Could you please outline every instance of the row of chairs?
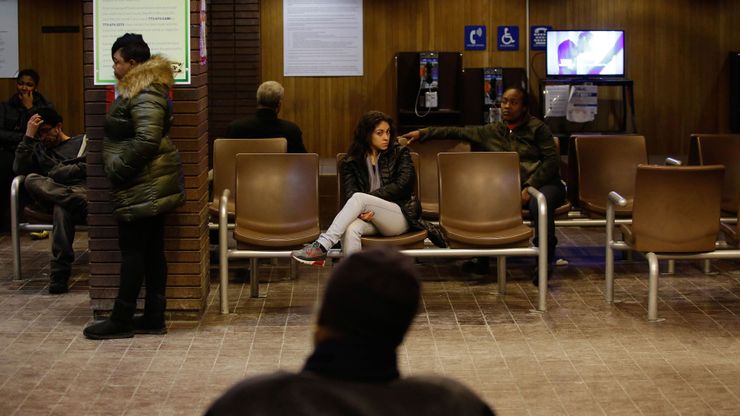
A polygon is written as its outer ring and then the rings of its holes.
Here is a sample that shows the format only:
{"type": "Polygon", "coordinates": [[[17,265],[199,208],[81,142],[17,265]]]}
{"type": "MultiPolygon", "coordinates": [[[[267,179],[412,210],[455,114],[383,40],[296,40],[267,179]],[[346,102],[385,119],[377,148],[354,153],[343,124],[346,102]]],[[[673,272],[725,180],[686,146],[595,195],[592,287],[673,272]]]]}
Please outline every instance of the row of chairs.
{"type": "MultiPolygon", "coordinates": [[[[556,210],[557,224],[564,226],[605,225],[606,204],[604,196],[613,189],[627,198],[627,205],[615,208],[617,217],[630,217],[637,165],[649,163],[644,135],[576,135],[570,142],[567,168],[562,169],[568,185],[568,201],[556,210]]],[[[740,169],[737,162],[740,158],[740,135],[696,134],[691,136],[689,158],[689,165],[721,164],[729,167],[724,178],[722,209],[728,221],[732,222],[737,209],[737,201],[740,188],[740,169]]],[[[444,152],[470,152],[470,144],[457,140],[435,140],[412,146],[412,150],[420,154],[422,168],[420,172],[420,196],[424,218],[435,221],[438,217],[436,154],[444,152]]],[[[681,162],[668,158],[666,164],[676,164],[681,162]]],[[[555,138],[558,149],[560,142],[555,138]]]]}
{"type": "MultiPolygon", "coordinates": [[[[442,153],[438,156],[439,185],[439,223],[448,240],[450,249],[425,248],[423,244],[424,232],[412,232],[396,237],[364,236],[363,245],[397,245],[406,254],[417,257],[462,257],[485,256],[497,257],[499,292],[505,294],[506,258],[513,256],[534,256],[538,258],[539,296],[537,310],[546,311],[547,265],[546,245],[540,248],[531,245],[532,229],[523,223],[520,203],[519,160],[516,152],[442,153]]],[[[229,218],[228,206],[233,190],[223,189],[219,203],[219,262],[221,286],[221,311],[228,314],[228,265],[230,259],[250,258],[252,296],[259,296],[257,258],[290,258],[291,251],[315,240],[319,236],[318,183],[318,154],[241,153],[236,156],[234,195],[234,223],[233,236],[237,244],[235,249],[228,248],[229,218]]],[[[544,196],[532,187],[528,191],[538,200],[540,220],[545,224],[547,212],[544,196]]],[[[539,241],[546,241],[546,227],[541,227],[539,241]]],[[[329,257],[341,257],[341,251],[330,250],[329,257]]],[[[413,154],[417,167],[425,165],[413,154]]],[[[296,263],[291,260],[291,273],[296,271],[296,263]]]]}
{"type": "MultiPolygon", "coordinates": [[[[610,239],[613,234],[610,227],[619,222],[626,227],[631,223],[632,201],[634,197],[637,169],[637,165],[647,162],[644,139],[642,136],[581,136],[574,141],[575,150],[582,163],[576,165],[580,176],[595,180],[579,182],[582,198],[579,205],[585,206],[586,215],[601,214],[606,215],[609,207],[605,197],[603,202],[598,202],[598,186],[626,195],[621,204],[611,206],[613,217],[622,216],[621,220],[612,218],[612,224],[608,228],[607,233],[610,239]],[[600,174],[590,174],[588,166],[596,167],[600,174]]],[[[732,150],[737,137],[703,136],[692,136],[692,144],[702,156],[703,161],[709,161],[709,146],[725,146],[725,151],[713,152],[737,161],[737,155],[732,150]]],[[[454,147],[425,147],[434,141],[416,148],[431,151],[423,153],[420,161],[418,154],[414,156],[419,178],[432,175],[438,180],[437,163],[424,158],[424,154],[432,154],[436,156],[435,151],[444,150],[457,150],[470,151],[461,142],[449,142],[445,145],[454,143],[454,147]]],[[[419,246],[423,233],[400,236],[393,239],[374,237],[367,237],[362,243],[367,246],[381,244],[392,244],[409,249],[419,246]]],[[[503,287],[505,276],[505,256],[499,256],[499,284],[503,287]]],[[[574,218],[559,221],[561,225],[583,225],[582,213],[574,218]]],[[[430,195],[432,187],[427,186],[427,192],[421,189],[424,183],[422,178],[421,186],[417,183],[417,187],[424,203],[424,195],[430,195]]],[[[253,296],[258,294],[256,267],[253,267],[253,296]]],[[[596,223],[607,224],[607,219],[602,217],[595,220],[587,219],[596,223]]],[[[424,249],[419,255],[440,255],[424,249]]],[[[724,217],[725,222],[736,222],[736,218],[724,217]]],[[[442,187],[439,183],[432,189],[435,193],[442,187]]],[[[338,186],[338,195],[342,196],[340,180],[338,186]]],[[[225,281],[225,269],[222,269],[222,281],[225,281]]],[[[222,306],[226,312],[228,307],[225,301],[222,306]]],[[[611,284],[607,278],[607,294],[611,284]]],[[[459,251],[450,255],[462,255],[459,251]]],[[[438,199],[433,206],[439,207],[438,199]]],[[[732,255],[726,251],[723,256],[732,255]]],[[[602,191],[603,196],[610,191],[602,191]]],[[[286,257],[288,253],[284,253],[280,256],[286,257]]],[[[726,180],[724,188],[728,188],[726,180]]],[[[607,261],[607,269],[611,265],[607,261]]],[[[463,170],[468,170],[467,164],[463,170]]],[[[607,295],[607,301],[612,299],[607,295]]],[[[221,288],[225,290],[226,284],[221,288]]],[[[544,290],[539,291],[544,294],[544,290]]]]}
{"type": "MultiPolygon", "coordinates": [[[[613,255],[610,250],[626,250],[628,246],[613,239],[613,227],[618,224],[630,242],[629,228],[632,201],[636,192],[635,184],[639,182],[637,165],[647,160],[643,136],[578,136],[573,142],[576,170],[579,179],[574,182],[578,189],[578,205],[589,215],[600,213],[602,205],[605,219],[596,219],[607,224],[607,301],[613,300],[613,255]],[[619,197],[613,197],[604,203],[598,203],[598,193],[604,194],[604,189],[614,190],[619,197]],[[612,217],[610,223],[609,216],[610,208],[612,217]],[[603,190],[595,191],[600,185],[603,190]]],[[[689,158],[689,163],[700,164],[718,163],[725,165],[725,173],[721,188],[722,228],[731,244],[737,242],[737,228],[731,225],[737,223],[738,187],[740,170],[735,162],[740,158],[740,135],[692,135],[689,158]]],[[[219,189],[237,189],[236,178],[246,178],[236,171],[234,154],[265,151],[283,153],[287,150],[287,142],[283,139],[260,139],[238,140],[216,140],[214,147],[214,160],[219,168],[214,171],[214,187],[215,203],[210,207],[211,213],[220,213],[219,204],[224,198],[219,189]]],[[[422,178],[416,185],[428,218],[429,212],[439,212],[440,200],[437,193],[442,187],[436,160],[430,160],[429,156],[439,150],[460,150],[466,154],[470,149],[464,143],[456,142],[452,148],[442,146],[435,149],[432,144],[444,141],[426,143],[415,148],[423,151],[422,155],[413,154],[418,178],[422,178]],[[432,176],[438,181],[433,188],[426,178],[432,176]],[[428,195],[434,195],[436,200],[430,205],[428,195]]],[[[50,229],[50,224],[35,224],[19,221],[19,212],[18,196],[22,181],[21,177],[15,179],[11,194],[11,204],[15,215],[13,221],[13,246],[16,278],[20,278],[20,245],[17,238],[19,231],[50,229]]],[[[407,253],[419,256],[438,256],[443,254],[422,249],[424,232],[389,238],[367,236],[363,241],[364,246],[391,244],[407,249],[407,253]]],[[[252,295],[258,295],[258,285],[256,261],[257,257],[286,257],[290,253],[283,248],[277,256],[261,251],[261,255],[245,256],[252,258],[252,295]]],[[[458,251],[471,244],[476,249],[480,249],[481,240],[475,238],[466,240],[465,233],[460,233],[461,244],[450,244],[456,249],[443,255],[487,255],[458,251]]],[[[498,254],[499,285],[503,294],[505,287],[505,255],[498,254]]],[[[225,208],[227,223],[235,217],[235,200],[226,197],[225,208]]],[[[582,225],[581,212],[575,216],[572,211],[559,225],[582,225]]],[[[515,232],[508,236],[500,234],[484,244],[507,242],[518,237],[515,232]]],[[[541,288],[538,309],[543,310],[546,284],[541,288]]],[[[222,300],[226,298],[225,269],[222,265],[222,300]]],[[[473,202],[481,202],[479,195],[497,195],[477,190],[471,194],[477,196],[473,202]]],[[[263,179],[264,171],[258,170],[250,175],[254,178],[263,179]]],[[[459,217],[466,224],[474,213],[469,212],[459,217]]],[[[454,220],[444,223],[448,232],[455,229],[454,220]]],[[[514,224],[518,225],[522,217],[511,212],[514,224]]],[[[318,234],[318,225],[306,242],[313,241],[318,234]]],[[[733,256],[732,251],[723,251],[719,258],[733,256]]],[[[684,256],[679,258],[718,258],[711,256],[684,256]]],[[[460,169],[468,174],[470,166],[465,162],[460,169]]],[[[498,173],[484,172],[484,177],[498,177],[498,173]]],[[[490,211],[489,204],[484,204],[479,211],[490,211]]],[[[222,309],[228,311],[228,301],[222,301],[222,309]]],[[[542,250],[536,253],[528,251],[524,255],[542,255],[542,250]]],[[[650,299],[656,299],[657,283],[655,291],[651,291],[650,299]]],[[[341,180],[338,180],[337,193],[341,196],[341,180]]],[[[235,228],[233,223],[221,228],[226,230],[235,228]]],[[[655,258],[674,258],[661,253],[655,258]]],[[[657,319],[656,313],[649,313],[649,319],[657,319]]],[[[263,200],[268,208],[277,206],[263,200]]],[[[256,193],[246,193],[253,199],[256,193]]],[[[240,257],[236,250],[233,257],[240,257]]],[[[655,307],[649,307],[649,311],[655,311],[655,307]]],[[[227,262],[222,260],[221,264],[227,266],[227,262]]],[[[520,228],[521,235],[527,234],[520,228]]],[[[215,229],[219,224],[211,224],[215,229]]],[[[540,266],[540,271],[547,270],[540,266]]]]}

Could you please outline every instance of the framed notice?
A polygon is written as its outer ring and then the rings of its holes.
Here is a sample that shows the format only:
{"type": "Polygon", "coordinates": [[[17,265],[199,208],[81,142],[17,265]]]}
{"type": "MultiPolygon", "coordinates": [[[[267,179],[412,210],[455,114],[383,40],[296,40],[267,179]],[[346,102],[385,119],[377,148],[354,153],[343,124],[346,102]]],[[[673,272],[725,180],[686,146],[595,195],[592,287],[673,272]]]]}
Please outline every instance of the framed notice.
{"type": "Polygon", "coordinates": [[[111,85],[117,83],[112,68],[111,48],[116,39],[126,33],[140,33],[151,49],[152,54],[162,54],[174,63],[176,84],[191,84],[190,52],[190,35],[189,31],[190,15],[190,0],[93,0],[94,64],[94,85],[111,85]]]}
{"type": "Polygon", "coordinates": [[[18,0],[0,0],[0,78],[15,78],[19,69],[19,50],[18,27],[18,0]]]}

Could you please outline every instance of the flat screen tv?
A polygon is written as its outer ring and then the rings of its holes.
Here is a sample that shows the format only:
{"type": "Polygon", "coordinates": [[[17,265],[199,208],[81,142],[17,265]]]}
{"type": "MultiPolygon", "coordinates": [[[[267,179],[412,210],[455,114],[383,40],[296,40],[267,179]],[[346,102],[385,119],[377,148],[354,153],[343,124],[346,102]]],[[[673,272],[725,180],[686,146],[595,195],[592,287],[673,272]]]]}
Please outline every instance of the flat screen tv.
{"type": "Polygon", "coordinates": [[[546,62],[546,73],[548,77],[623,77],[625,73],[624,30],[548,30],[547,35],[546,62]]]}

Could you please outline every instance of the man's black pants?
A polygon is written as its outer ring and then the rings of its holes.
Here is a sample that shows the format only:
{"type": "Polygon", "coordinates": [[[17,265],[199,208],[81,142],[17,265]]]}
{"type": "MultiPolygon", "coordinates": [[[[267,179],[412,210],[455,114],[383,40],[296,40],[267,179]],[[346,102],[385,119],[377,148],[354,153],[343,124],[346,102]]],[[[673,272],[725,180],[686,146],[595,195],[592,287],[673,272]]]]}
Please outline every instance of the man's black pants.
{"type": "Polygon", "coordinates": [[[74,260],[73,242],[75,234],[75,225],[85,224],[87,213],[87,187],[81,184],[69,186],[57,183],[52,179],[42,175],[32,173],[26,176],[24,183],[24,187],[33,200],[46,209],[53,210],[52,251],[50,261],[50,277],[52,281],[65,281],[69,278],[71,271],[71,266],[74,260]]]}

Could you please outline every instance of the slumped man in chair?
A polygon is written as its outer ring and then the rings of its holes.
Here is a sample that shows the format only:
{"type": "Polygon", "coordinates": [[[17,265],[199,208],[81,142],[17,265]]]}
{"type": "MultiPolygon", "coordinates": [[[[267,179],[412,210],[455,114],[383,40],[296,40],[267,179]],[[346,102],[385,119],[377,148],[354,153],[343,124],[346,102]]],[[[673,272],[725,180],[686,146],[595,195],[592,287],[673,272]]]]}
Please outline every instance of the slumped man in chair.
{"type": "Polygon", "coordinates": [[[25,175],[24,188],[39,207],[53,214],[52,249],[50,261],[50,275],[49,294],[58,294],[67,292],[72,263],[74,259],[73,243],[75,232],[75,225],[84,223],[87,215],[86,156],[86,135],[69,136],[62,131],[62,117],[51,108],[42,108],[28,120],[25,136],[17,147],[13,167],[16,174],[25,175]]]}

